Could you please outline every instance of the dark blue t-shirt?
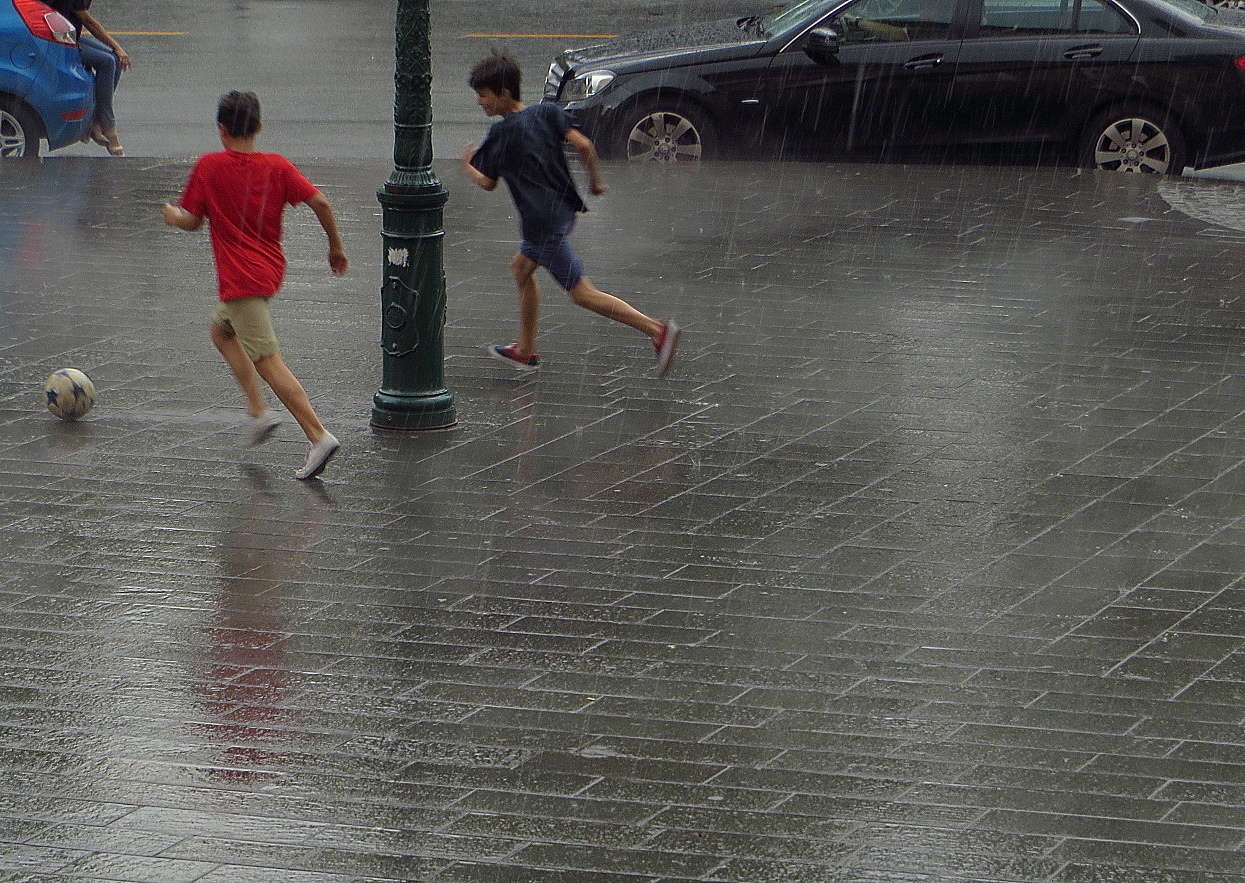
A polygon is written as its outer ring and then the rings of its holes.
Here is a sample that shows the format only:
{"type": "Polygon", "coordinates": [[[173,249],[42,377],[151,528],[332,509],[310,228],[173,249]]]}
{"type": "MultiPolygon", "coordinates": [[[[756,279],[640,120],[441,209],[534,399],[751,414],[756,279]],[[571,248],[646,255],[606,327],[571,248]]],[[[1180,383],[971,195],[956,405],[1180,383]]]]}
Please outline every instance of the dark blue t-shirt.
{"type": "Polygon", "coordinates": [[[93,0],[44,0],[44,3],[63,15],[81,32],[83,25],[82,21],[78,13],[89,9],[93,0]]]}
{"type": "Polygon", "coordinates": [[[555,104],[541,103],[507,115],[492,126],[485,141],[474,154],[470,164],[490,179],[506,181],[520,217],[523,239],[536,244],[573,220],[575,213],[588,210],[579,193],[568,166],[563,148],[566,133],[574,126],[570,116],[555,104]]]}

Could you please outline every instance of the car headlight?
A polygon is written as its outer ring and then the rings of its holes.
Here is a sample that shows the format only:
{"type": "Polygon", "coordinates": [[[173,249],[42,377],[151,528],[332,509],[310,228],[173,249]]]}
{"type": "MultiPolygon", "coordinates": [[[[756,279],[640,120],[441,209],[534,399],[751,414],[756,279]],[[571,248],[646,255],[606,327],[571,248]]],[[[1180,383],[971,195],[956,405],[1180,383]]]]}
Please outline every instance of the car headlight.
{"type": "Polygon", "coordinates": [[[575,77],[564,87],[561,98],[566,101],[573,101],[582,100],[595,95],[605,90],[615,78],[615,74],[610,71],[592,71],[575,77]]]}

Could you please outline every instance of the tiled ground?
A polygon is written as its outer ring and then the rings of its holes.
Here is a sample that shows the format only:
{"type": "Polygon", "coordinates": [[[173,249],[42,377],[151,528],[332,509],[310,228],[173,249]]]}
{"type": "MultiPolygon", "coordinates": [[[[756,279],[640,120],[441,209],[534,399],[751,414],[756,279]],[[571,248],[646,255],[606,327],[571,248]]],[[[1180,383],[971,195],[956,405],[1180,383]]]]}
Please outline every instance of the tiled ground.
{"type": "Polygon", "coordinates": [[[505,264],[515,244],[507,197],[473,190],[446,164],[447,376],[462,423],[450,433],[383,435],[366,426],[379,375],[379,165],[306,165],[337,206],[355,265],[343,280],[328,277],[319,230],[305,208],[289,215],[291,273],[276,312],[288,359],[345,447],[320,484],[291,480],[304,451],[291,426],[257,451],[238,451],[240,402],[204,333],[213,291],[207,241],[162,227],[157,205],[175,192],[186,165],[56,159],[32,173],[0,167],[0,881],[574,883],[940,883],[1224,883],[1245,881],[1245,586],[1244,345],[1245,191],[1233,185],[1080,175],[1067,170],[725,165],[665,173],[610,167],[611,192],[581,224],[577,241],[595,282],[687,327],[680,369],[664,382],[651,378],[646,341],[575,308],[549,286],[539,376],[513,377],[480,349],[512,338],[514,304],[505,264]],[[42,377],[63,364],[86,368],[101,389],[98,407],[83,424],[60,424],[40,404],[42,377]]]}

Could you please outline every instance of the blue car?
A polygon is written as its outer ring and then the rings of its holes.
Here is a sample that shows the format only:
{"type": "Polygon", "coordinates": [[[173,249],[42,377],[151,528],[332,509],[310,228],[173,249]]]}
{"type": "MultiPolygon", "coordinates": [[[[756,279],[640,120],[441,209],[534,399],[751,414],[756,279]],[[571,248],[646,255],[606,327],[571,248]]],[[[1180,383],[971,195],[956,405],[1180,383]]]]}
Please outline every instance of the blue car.
{"type": "Polygon", "coordinates": [[[82,65],[73,24],[38,0],[0,0],[0,157],[37,158],[40,139],[46,139],[49,151],[81,140],[89,131],[94,110],[94,78],[82,65]]]}

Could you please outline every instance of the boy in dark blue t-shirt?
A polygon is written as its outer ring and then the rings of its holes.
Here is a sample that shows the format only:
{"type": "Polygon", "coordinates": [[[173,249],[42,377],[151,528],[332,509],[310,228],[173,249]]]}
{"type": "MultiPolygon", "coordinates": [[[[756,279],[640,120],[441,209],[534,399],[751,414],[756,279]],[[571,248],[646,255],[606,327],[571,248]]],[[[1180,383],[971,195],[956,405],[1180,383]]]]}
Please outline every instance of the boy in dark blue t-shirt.
{"type": "Polygon", "coordinates": [[[653,319],[620,299],[597,289],[583,273],[583,265],[567,241],[578,213],[587,211],[566,163],[562,142],[568,142],[576,149],[589,173],[589,192],[598,197],[607,191],[592,140],[573,127],[569,114],[554,104],[539,104],[528,107],[520,102],[520,69],[512,57],[495,52],[474,66],[469,82],[477,94],[477,103],[488,116],[501,116],[479,148],[467,144],[460,159],[465,172],[480,187],[491,192],[501,178],[506,181],[520,218],[523,241],[511,264],[520,300],[520,329],[518,341],[507,346],[491,345],[489,354],[524,370],[536,370],[541,362],[534,346],[541,299],[534,272],[542,265],[580,306],[643,332],[651,338],[657,356],[657,376],[664,376],[672,367],[681,329],[674,321],[653,319]]]}

